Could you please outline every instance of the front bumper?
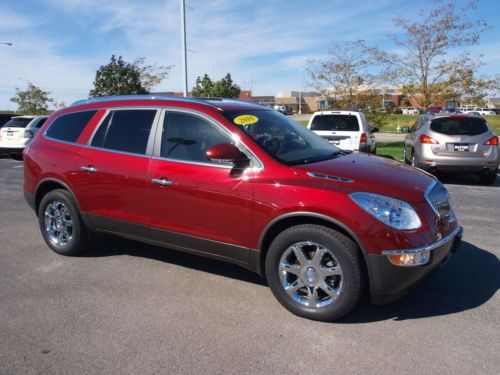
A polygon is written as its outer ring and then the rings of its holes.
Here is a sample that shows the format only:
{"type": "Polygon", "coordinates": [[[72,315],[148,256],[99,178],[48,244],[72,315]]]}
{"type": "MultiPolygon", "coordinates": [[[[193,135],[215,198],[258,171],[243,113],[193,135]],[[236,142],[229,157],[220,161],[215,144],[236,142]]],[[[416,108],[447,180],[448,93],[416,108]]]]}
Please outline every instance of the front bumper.
{"type": "Polygon", "coordinates": [[[446,260],[450,254],[458,251],[460,244],[463,231],[462,227],[458,226],[446,236],[439,240],[431,244],[418,248],[398,250],[393,250],[383,251],[384,255],[368,255],[366,259],[370,277],[371,298],[373,303],[378,304],[383,304],[388,303],[400,298],[421,282],[434,273],[446,260]],[[393,253],[414,253],[431,250],[431,256],[429,262],[422,266],[410,267],[406,267],[394,265],[389,261],[388,256],[393,253]]]}

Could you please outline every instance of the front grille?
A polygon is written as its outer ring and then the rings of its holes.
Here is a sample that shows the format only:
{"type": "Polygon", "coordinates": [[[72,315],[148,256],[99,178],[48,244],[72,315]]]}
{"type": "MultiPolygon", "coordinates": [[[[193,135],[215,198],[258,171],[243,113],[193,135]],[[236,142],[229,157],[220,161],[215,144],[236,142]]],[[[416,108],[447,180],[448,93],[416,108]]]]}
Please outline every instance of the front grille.
{"type": "Polygon", "coordinates": [[[435,212],[442,220],[452,221],[456,218],[449,202],[449,195],[447,190],[440,181],[434,181],[429,187],[426,192],[426,198],[429,203],[435,212]]]}

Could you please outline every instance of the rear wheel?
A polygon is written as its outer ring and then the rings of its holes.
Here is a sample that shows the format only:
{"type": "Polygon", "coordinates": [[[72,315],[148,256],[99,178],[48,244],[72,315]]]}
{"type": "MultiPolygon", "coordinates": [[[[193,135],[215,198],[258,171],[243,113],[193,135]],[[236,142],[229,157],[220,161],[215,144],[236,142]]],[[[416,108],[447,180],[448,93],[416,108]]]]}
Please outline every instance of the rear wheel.
{"type": "Polygon", "coordinates": [[[87,231],[82,221],[76,204],[71,194],[67,190],[58,189],[51,191],[44,196],[41,201],[38,212],[39,225],[44,239],[49,247],[57,253],[64,255],[74,255],[84,250],[88,246],[89,240],[87,231]]]}
{"type": "Polygon", "coordinates": [[[314,320],[325,321],[331,321],[337,319],[346,314],[355,306],[362,294],[364,276],[361,269],[357,246],[347,237],[332,229],[317,225],[306,224],[292,227],[279,234],[272,243],[266,257],[266,277],[273,293],[280,303],[291,312],[297,315],[314,320]]]}
{"type": "Polygon", "coordinates": [[[491,185],[495,183],[498,171],[498,169],[495,170],[484,174],[481,174],[479,175],[480,183],[484,185],[491,185]]]}

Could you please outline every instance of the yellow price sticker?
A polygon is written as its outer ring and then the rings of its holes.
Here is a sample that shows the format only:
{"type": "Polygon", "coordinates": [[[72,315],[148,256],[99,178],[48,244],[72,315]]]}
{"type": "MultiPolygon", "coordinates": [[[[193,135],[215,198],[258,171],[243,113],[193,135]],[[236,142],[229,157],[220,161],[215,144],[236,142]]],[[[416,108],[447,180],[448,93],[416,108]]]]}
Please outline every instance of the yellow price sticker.
{"type": "Polygon", "coordinates": [[[233,119],[233,121],[234,123],[240,125],[248,125],[256,123],[259,121],[259,118],[255,116],[251,115],[241,115],[233,119]]]}

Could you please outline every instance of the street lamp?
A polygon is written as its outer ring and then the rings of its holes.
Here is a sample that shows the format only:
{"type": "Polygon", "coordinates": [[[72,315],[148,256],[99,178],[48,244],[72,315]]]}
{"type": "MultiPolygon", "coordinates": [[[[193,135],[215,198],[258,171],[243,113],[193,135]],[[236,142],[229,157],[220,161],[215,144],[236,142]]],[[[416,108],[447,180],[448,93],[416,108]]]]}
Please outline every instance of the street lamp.
{"type": "Polygon", "coordinates": [[[9,42],[0,42],[1,45],[13,46],[13,43],[9,42]]]}
{"type": "Polygon", "coordinates": [[[212,81],[215,81],[215,65],[219,63],[217,62],[219,61],[215,60],[212,63],[212,81]]]}
{"type": "Polygon", "coordinates": [[[187,97],[188,93],[188,89],[187,68],[187,59],[186,36],[186,31],[185,8],[185,0],[180,0],[181,18],[181,37],[183,65],[183,97],[187,97]]]}
{"type": "Polygon", "coordinates": [[[298,101],[299,99],[298,108],[298,113],[299,115],[302,114],[302,108],[301,104],[302,100],[302,71],[305,69],[301,68],[299,70],[299,96],[298,101]]]}

